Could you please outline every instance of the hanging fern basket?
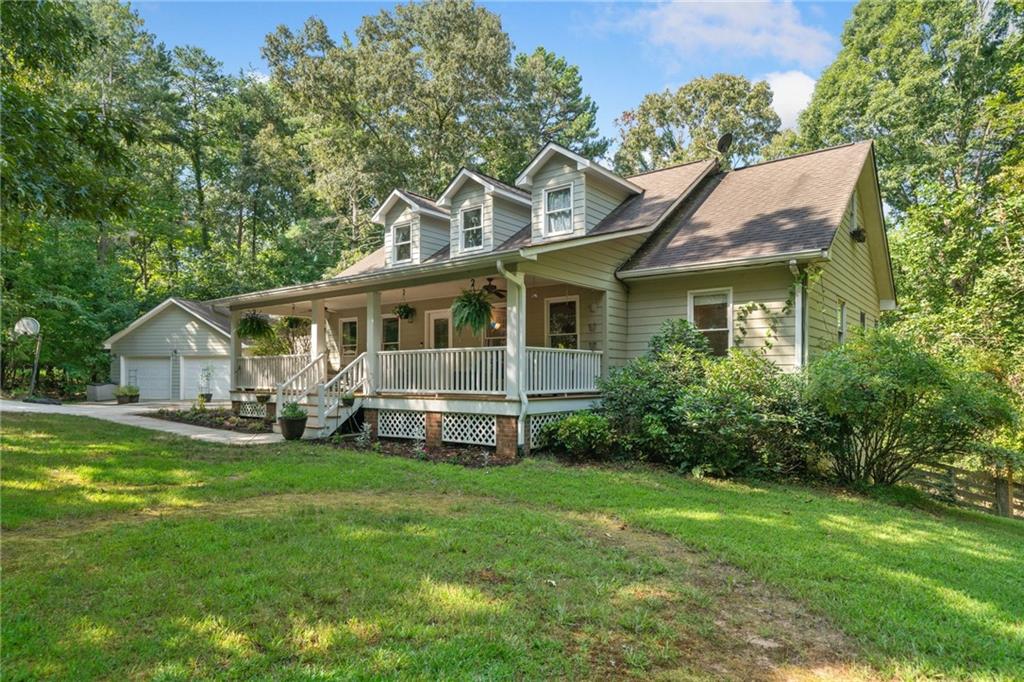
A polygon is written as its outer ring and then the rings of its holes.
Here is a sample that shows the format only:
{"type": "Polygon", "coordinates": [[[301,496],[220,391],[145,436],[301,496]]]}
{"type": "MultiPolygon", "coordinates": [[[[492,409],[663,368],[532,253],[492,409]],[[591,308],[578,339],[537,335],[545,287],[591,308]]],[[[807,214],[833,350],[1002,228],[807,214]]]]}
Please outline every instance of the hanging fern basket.
{"type": "Polygon", "coordinates": [[[457,332],[468,327],[474,334],[480,334],[484,332],[491,320],[492,308],[488,293],[480,289],[471,288],[463,291],[454,299],[451,307],[453,326],[457,332]]]}
{"type": "Polygon", "coordinates": [[[416,311],[414,307],[404,302],[396,306],[392,311],[395,316],[403,320],[411,320],[415,317],[416,311]]]}
{"type": "Polygon", "coordinates": [[[238,323],[237,332],[241,338],[250,339],[258,339],[270,336],[273,332],[272,326],[268,317],[255,311],[250,311],[245,314],[238,323]]]}

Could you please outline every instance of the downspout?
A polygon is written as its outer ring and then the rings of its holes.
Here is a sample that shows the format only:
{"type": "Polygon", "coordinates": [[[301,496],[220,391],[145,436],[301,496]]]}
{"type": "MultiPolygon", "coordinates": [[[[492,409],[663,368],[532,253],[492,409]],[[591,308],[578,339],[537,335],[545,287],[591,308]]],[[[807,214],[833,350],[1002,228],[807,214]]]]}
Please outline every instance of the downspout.
{"type": "Polygon", "coordinates": [[[800,271],[796,259],[791,259],[788,264],[789,269],[794,278],[794,285],[795,289],[794,300],[795,322],[795,333],[794,364],[797,369],[802,368],[804,364],[804,304],[803,300],[804,286],[800,271]]]}
{"type": "MultiPolygon", "coordinates": [[[[528,399],[523,379],[525,372],[525,351],[520,360],[518,368],[519,377],[517,382],[520,405],[519,416],[517,420],[517,438],[520,442],[525,444],[525,419],[528,407],[528,399]]],[[[495,266],[504,279],[514,281],[520,290],[522,299],[516,313],[520,316],[523,324],[517,324],[520,334],[525,336],[525,313],[526,299],[525,276],[521,274],[509,272],[504,266],[502,259],[498,259],[495,266]]],[[[525,350],[525,341],[522,346],[525,350]]]]}

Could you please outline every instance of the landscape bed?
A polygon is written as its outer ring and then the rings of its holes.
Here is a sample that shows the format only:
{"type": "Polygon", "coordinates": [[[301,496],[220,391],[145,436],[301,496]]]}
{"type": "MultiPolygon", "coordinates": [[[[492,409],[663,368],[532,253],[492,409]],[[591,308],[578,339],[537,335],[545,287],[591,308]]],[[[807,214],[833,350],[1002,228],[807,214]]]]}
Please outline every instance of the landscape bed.
{"type": "Polygon", "coordinates": [[[1024,662],[1024,523],[935,506],[922,510],[801,486],[688,479],[648,468],[566,467],[549,460],[527,459],[518,466],[474,469],[296,443],[249,448],[214,445],[83,418],[49,415],[3,416],[3,668],[8,679],[122,677],[175,679],[187,677],[409,677],[428,678],[786,677],[1015,679],[1024,662]]]}
{"type": "Polygon", "coordinates": [[[158,410],[141,414],[146,416],[198,426],[250,433],[272,433],[272,425],[262,419],[246,418],[238,416],[232,410],[221,408],[209,408],[204,410],[162,408],[158,410]]]}

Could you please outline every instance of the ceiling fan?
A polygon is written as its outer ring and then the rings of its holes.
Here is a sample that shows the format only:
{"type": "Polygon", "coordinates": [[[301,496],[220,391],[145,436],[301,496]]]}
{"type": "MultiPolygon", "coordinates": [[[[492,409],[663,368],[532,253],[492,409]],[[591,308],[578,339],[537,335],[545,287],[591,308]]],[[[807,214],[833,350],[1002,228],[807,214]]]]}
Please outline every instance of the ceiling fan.
{"type": "Polygon", "coordinates": [[[505,298],[507,291],[503,289],[499,289],[493,282],[493,278],[487,277],[487,284],[482,287],[482,290],[491,295],[493,295],[499,298],[505,298]]]}

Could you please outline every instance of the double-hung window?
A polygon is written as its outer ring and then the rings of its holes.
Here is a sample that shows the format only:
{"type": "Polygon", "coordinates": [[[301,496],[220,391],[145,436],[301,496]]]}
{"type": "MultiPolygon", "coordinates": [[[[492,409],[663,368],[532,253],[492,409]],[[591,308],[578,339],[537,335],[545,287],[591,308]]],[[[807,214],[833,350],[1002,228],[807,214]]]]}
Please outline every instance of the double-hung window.
{"type": "Polygon", "coordinates": [[[485,330],[484,339],[484,345],[488,347],[505,347],[507,339],[507,307],[503,304],[493,304],[491,312],[491,318],[489,323],[485,330]]]}
{"type": "Polygon", "coordinates": [[[577,296],[546,299],[547,314],[546,319],[546,334],[549,348],[579,349],[579,301],[577,296]]]}
{"type": "Polygon", "coordinates": [[[710,344],[713,354],[720,356],[726,355],[731,344],[732,330],[732,292],[730,288],[721,290],[689,292],[689,318],[691,322],[698,330],[702,332],[710,344]]]}
{"type": "Polygon", "coordinates": [[[461,229],[461,247],[464,251],[476,249],[482,247],[482,207],[478,206],[471,208],[465,209],[460,213],[461,229]]]}
{"type": "Polygon", "coordinates": [[[407,223],[406,224],[394,225],[392,235],[393,247],[393,262],[397,263],[406,262],[411,260],[411,225],[407,223]]]}
{"type": "Polygon", "coordinates": [[[358,324],[356,319],[342,319],[340,325],[340,342],[342,357],[353,357],[357,354],[358,336],[358,324]]]}
{"type": "Polygon", "coordinates": [[[553,235],[570,233],[573,229],[572,194],[572,185],[546,190],[544,194],[544,223],[546,235],[553,235]]]}
{"type": "Polygon", "coordinates": [[[396,316],[390,316],[382,318],[382,350],[387,351],[397,351],[400,347],[400,331],[399,318],[396,316]]]}

